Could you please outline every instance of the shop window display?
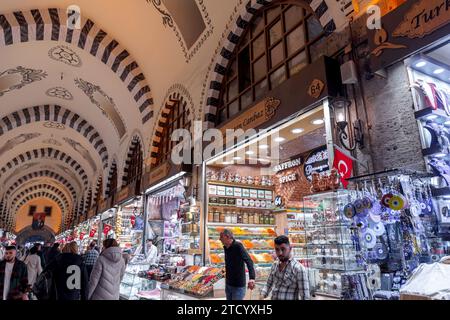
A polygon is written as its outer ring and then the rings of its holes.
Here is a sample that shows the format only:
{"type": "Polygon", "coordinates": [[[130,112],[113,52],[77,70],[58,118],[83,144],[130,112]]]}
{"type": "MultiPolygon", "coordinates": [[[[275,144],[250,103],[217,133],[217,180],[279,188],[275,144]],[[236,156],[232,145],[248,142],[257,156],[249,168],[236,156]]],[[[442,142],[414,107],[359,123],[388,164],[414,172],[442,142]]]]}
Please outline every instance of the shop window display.
{"type": "MultiPolygon", "coordinates": [[[[280,125],[269,134],[263,134],[236,148],[228,151],[223,155],[207,161],[206,181],[207,211],[206,215],[205,256],[205,264],[219,267],[224,266],[224,257],[223,246],[219,240],[220,232],[226,228],[230,229],[247,250],[255,265],[257,285],[261,286],[266,283],[272,265],[276,258],[274,254],[274,238],[278,235],[287,234],[288,227],[286,207],[298,212],[303,225],[305,221],[303,197],[310,195],[313,175],[326,176],[330,168],[325,136],[324,112],[321,105],[313,110],[280,125]]],[[[298,235],[290,234],[295,247],[294,252],[299,254],[300,242],[298,235]]],[[[306,266],[309,266],[305,253],[295,257],[306,266]]],[[[307,242],[304,234],[302,242],[307,242]]]]}

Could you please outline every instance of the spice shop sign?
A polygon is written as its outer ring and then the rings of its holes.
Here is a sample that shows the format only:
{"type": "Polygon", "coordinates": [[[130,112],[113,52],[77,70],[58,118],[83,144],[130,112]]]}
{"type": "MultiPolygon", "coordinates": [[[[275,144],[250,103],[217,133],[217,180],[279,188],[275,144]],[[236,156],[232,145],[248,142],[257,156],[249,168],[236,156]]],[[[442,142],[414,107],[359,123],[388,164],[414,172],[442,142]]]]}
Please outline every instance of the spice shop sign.
{"type": "Polygon", "coordinates": [[[273,168],[273,171],[276,173],[289,169],[299,166],[303,164],[303,158],[301,157],[298,158],[284,163],[278,165],[273,168]]]}
{"type": "Polygon", "coordinates": [[[304,169],[305,177],[310,181],[312,181],[312,174],[316,172],[319,173],[325,172],[330,170],[329,161],[329,157],[328,152],[326,147],[321,147],[311,153],[305,161],[304,169]]]}

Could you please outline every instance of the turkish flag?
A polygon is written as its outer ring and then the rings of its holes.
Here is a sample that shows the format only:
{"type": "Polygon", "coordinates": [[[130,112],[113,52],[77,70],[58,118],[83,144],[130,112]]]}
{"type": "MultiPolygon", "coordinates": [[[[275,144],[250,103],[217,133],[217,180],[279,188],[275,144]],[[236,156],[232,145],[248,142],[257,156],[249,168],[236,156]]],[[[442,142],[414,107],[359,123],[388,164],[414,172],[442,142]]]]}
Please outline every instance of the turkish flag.
{"type": "Polygon", "coordinates": [[[93,238],[95,235],[97,231],[96,229],[91,229],[89,235],[90,238],[93,238]]]}
{"type": "Polygon", "coordinates": [[[85,232],[81,232],[80,235],[79,239],[82,240],[83,240],[84,237],[86,233],[85,232]]]}
{"type": "Polygon", "coordinates": [[[106,235],[111,231],[112,227],[111,225],[105,224],[103,229],[103,233],[106,235]]]}
{"type": "Polygon", "coordinates": [[[336,148],[335,147],[334,154],[334,159],[333,168],[337,169],[341,177],[341,181],[344,188],[347,188],[349,183],[346,179],[350,178],[352,176],[353,164],[353,160],[347,155],[336,148]]]}

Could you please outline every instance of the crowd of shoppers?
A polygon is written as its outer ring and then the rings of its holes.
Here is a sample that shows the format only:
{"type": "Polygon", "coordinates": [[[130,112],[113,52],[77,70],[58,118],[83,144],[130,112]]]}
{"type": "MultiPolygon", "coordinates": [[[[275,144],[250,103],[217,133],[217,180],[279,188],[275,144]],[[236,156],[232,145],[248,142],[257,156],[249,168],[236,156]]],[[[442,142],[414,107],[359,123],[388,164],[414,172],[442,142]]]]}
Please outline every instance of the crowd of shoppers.
{"type": "MultiPolygon", "coordinates": [[[[37,296],[52,300],[119,300],[120,284],[124,275],[127,262],[127,254],[123,252],[115,239],[105,239],[100,253],[95,241],[91,243],[82,255],[76,242],[66,243],[60,251],[60,244],[47,243],[43,248],[38,242],[26,252],[23,247],[8,246],[0,249],[0,300],[29,300],[37,296]],[[48,292],[39,293],[43,288],[48,292]]],[[[278,259],[274,262],[267,282],[260,293],[260,298],[264,299],[270,296],[274,300],[305,300],[310,298],[308,275],[306,268],[292,257],[289,238],[285,236],[279,236],[274,240],[275,248],[275,253],[278,259]]],[[[248,289],[255,290],[255,270],[253,262],[243,245],[235,239],[233,234],[230,230],[226,229],[220,233],[220,240],[224,246],[226,277],[226,300],[244,300],[248,289]],[[246,268],[249,276],[247,281],[246,268]]],[[[148,255],[153,264],[157,253],[152,242],[148,241],[148,255]]]]}
{"type": "Polygon", "coordinates": [[[39,296],[51,300],[118,300],[120,283],[125,271],[125,260],[117,242],[113,239],[105,239],[101,253],[96,242],[92,242],[84,253],[80,254],[80,250],[76,242],[67,243],[60,248],[60,243],[48,243],[44,246],[38,242],[27,250],[23,247],[7,246],[0,246],[0,300],[26,300],[35,299],[39,296]],[[45,289],[46,293],[40,292],[45,289]]]}

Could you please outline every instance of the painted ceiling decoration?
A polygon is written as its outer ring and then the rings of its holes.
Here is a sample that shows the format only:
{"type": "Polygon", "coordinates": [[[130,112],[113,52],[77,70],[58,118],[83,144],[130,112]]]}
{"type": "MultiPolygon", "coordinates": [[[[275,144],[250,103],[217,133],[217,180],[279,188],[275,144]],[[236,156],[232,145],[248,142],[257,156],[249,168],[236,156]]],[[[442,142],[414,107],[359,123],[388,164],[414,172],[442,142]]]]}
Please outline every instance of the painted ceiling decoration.
{"type": "MultiPolygon", "coordinates": [[[[75,175],[73,171],[70,169],[60,164],[56,164],[56,167],[63,171],[63,172],[69,176],[71,180],[76,182],[80,190],[82,189],[82,188],[78,181],[79,181],[79,177],[75,175]]],[[[50,168],[47,170],[51,170],[54,168],[50,168]]]]}
{"type": "Polygon", "coordinates": [[[0,137],[7,132],[14,129],[30,123],[45,121],[44,125],[46,128],[61,129],[65,129],[65,125],[66,125],[75,130],[85,137],[98,153],[102,160],[103,168],[106,169],[108,165],[109,157],[106,145],[99,133],[89,122],[76,113],[57,105],[46,105],[27,108],[17,111],[3,117],[0,121],[0,137]]]}
{"type": "Polygon", "coordinates": [[[70,66],[77,67],[81,67],[82,65],[82,61],[80,57],[76,54],[77,53],[67,46],[61,45],[54,47],[49,50],[49,57],[54,60],[60,62],[64,63],[70,66]]]}
{"type": "Polygon", "coordinates": [[[34,139],[42,135],[39,133],[29,133],[27,134],[22,134],[18,136],[7,141],[4,145],[0,147],[0,158],[6,152],[11,150],[15,147],[19,145],[34,139]]]}
{"type": "Polygon", "coordinates": [[[0,97],[11,91],[15,90],[19,90],[25,86],[37,81],[41,81],[43,79],[47,77],[46,71],[27,68],[19,66],[15,68],[8,69],[0,73],[0,97]]]}
{"type": "Polygon", "coordinates": [[[82,79],[75,79],[75,83],[79,89],[81,89],[89,98],[91,102],[99,108],[102,112],[113,124],[115,128],[118,133],[120,139],[123,138],[127,131],[125,124],[122,117],[120,115],[112,98],[103,91],[100,86],[91,83],[82,79]]]}
{"type": "Polygon", "coordinates": [[[52,137],[48,139],[42,141],[43,145],[44,144],[55,146],[61,147],[62,145],[63,144],[58,141],[54,139],[53,134],[52,137]]]}
{"type": "Polygon", "coordinates": [[[147,0],[147,2],[152,4],[157,11],[161,14],[163,23],[164,26],[172,28],[185,58],[185,62],[189,63],[205,42],[213,33],[214,29],[212,22],[203,0],[186,0],[182,1],[172,0],[147,0]]]}
{"type": "Polygon", "coordinates": [[[98,171],[97,166],[95,162],[92,158],[88,150],[85,148],[78,142],[70,138],[64,136],[63,140],[77,152],[87,161],[95,173],[98,171]]]}
{"type": "MultiPolygon", "coordinates": [[[[50,8],[48,9],[35,9],[28,11],[15,11],[14,13],[0,14],[0,28],[4,30],[0,34],[0,46],[7,46],[25,42],[40,41],[51,41],[64,42],[87,52],[98,59],[112,70],[125,85],[136,103],[141,116],[143,125],[153,117],[153,99],[151,90],[143,73],[138,64],[126,49],[88,18],[81,16],[81,29],[67,28],[68,15],[66,9],[50,8]]],[[[3,88],[0,84],[0,96],[3,88]]],[[[53,53],[58,52],[56,49],[53,53]]]]}
{"type": "Polygon", "coordinates": [[[43,148],[24,152],[26,153],[21,154],[10,161],[0,169],[0,174],[3,175],[8,171],[23,163],[37,159],[41,160],[44,159],[56,159],[65,163],[72,167],[74,171],[78,174],[79,178],[83,181],[85,189],[88,185],[88,177],[85,170],[83,168],[78,162],[64,152],[57,149],[51,148],[43,148]]]}
{"type": "Polygon", "coordinates": [[[47,96],[62,99],[68,101],[74,100],[74,98],[70,91],[62,87],[55,87],[47,90],[46,93],[47,96]]]}

